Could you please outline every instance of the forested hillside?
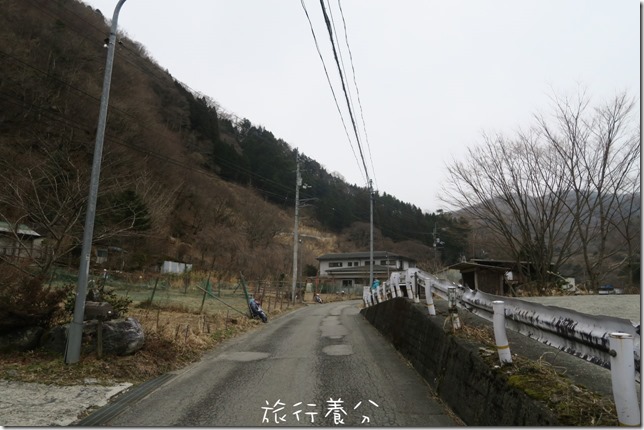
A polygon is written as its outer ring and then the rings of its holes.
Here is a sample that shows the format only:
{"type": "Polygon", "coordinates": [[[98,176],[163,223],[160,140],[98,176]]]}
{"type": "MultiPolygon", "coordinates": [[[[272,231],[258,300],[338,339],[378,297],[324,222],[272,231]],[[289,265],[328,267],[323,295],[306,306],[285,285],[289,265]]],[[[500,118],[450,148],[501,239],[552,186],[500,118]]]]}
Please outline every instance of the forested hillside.
{"type": "MultiPolygon", "coordinates": [[[[119,35],[115,56],[94,238],[96,245],[121,250],[118,262],[123,269],[146,270],[169,258],[234,275],[242,269],[247,276],[260,277],[290,272],[292,263],[292,239],[296,160],[299,154],[303,180],[309,187],[301,191],[301,198],[308,199],[301,221],[303,266],[313,275],[317,255],[327,252],[368,250],[369,190],[329,174],[318,162],[295,150],[268,130],[255,125],[241,113],[223,115],[214,102],[217,94],[201,95],[174,79],[171,72],[153,61],[139,43],[119,35]]],[[[40,259],[42,272],[58,264],[76,265],[82,233],[106,54],[104,42],[110,31],[104,16],[77,0],[0,0],[0,170],[0,221],[29,225],[45,238],[46,254],[40,259]]],[[[374,215],[376,230],[375,248],[402,253],[418,260],[421,265],[453,262],[465,251],[468,223],[442,214],[424,214],[419,207],[376,192],[374,215]],[[434,253],[435,230],[440,232],[442,252],[434,253]]]]}

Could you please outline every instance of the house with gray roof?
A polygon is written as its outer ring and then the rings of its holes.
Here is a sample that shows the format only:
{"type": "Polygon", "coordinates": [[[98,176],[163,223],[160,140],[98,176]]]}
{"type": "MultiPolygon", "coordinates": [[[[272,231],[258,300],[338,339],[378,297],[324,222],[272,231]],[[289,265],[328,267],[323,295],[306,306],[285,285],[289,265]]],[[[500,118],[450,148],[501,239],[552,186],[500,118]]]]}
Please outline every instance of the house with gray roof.
{"type": "MultiPolygon", "coordinates": [[[[320,282],[328,284],[333,284],[345,289],[359,288],[359,293],[361,294],[363,286],[369,285],[370,273],[370,252],[352,252],[350,253],[335,253],[325,254],[318,257],[319,267],[318,271],[320,282]]],[[[392,252],[384,251],[373,251],[373,273],[374,279],[378,279],[382,281],[388,280],[391,272],[404,270],[416,267],[416,261],[412,259],[392,252]]]]}

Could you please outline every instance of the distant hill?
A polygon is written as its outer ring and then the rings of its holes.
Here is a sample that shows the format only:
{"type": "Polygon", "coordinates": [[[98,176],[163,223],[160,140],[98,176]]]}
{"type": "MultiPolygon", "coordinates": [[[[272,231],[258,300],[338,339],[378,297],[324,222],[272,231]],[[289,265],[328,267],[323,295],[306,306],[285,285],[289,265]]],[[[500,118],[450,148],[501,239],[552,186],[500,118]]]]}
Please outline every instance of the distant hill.
{"type": "MultiPolygon", "coordinates": [[[[180,260],[233,275],[243,269],[247,275],[260,277],[291,272],[296,151],[287,143],[251,121],[221,114],[210,97],[192,92],[148,56],[143,45],[119,35],[115,57],[94,239],[97,247],[117,247],[126,251],[117,263],[128,269],[146,269],[165,259],[180,260]]],[[[0,180],[5,184],[0,195],[0,220],[29,224],[45,237],[53,260],[75,265],[84,217],[106,53],[103,43],[109,31],[104,15],[77,0],[0,0],[3,12],[0,20],[0,180]]],[[[304,182],[312,187],[300,193],[309,202],[303,210],[302,231],[309,232],[300,257],[308,271],[314,270],[316,256],[326,252],[366,250],[361,226],[369,220],[369,190],[346,182],[328,173],[317,161],[299,153],[304,182]]],[[[447,261],[456,260],[465,247],[467,225],[449,216],[423,213],[420,209],[386,194],[376,196],[374,215],[378,241],[374,247],[402,253],[423,262],[429,259],[433,237],[431,233],[437,224],[457,230],[440,255],[447,261]]]]}

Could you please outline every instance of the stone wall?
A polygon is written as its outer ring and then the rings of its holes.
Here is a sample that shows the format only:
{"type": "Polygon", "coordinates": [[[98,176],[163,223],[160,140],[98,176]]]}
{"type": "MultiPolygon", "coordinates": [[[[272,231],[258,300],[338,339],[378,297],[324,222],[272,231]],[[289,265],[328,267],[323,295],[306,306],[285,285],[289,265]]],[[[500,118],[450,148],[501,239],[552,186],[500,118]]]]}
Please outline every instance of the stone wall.
{"type": "Polygon", "coordinates": [[[455,414],[470,426],[545,426],[558,425],[556,418],[546,406],[532,399],[524,393],[507,385],[504,378],[497,369],[492,369],[480,356],[479,345],[462,338],[454,336],[448,330],[446,302],[436,302],[438,316],[428,317],[426,308],[405,298],[397,298],[360,310],[366,319],[393,343],[396,349],[401,352],[455,414]]]}

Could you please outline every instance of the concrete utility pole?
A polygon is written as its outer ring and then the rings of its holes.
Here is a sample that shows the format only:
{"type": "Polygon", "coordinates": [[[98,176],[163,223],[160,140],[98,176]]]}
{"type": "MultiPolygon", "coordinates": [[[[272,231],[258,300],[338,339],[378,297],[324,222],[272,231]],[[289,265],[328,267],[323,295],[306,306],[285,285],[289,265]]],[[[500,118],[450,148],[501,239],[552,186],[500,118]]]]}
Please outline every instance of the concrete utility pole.
{"type": "Polygon", "coordinates": [[[298,268],[298,249],[299,239],[298,235],[299,225],[299,190],[302,183],[302,179],[300,174],[299,161],[299,155],[296,155],[296,183],[295,206],[295,212],[294,239],[293,262],[292,297],[293,304],[295,304],[295,292],[297,280],[298,268]]]}
{"type": "Polygon", "coordinates": [[[81,257],[73,318],[68,332],[65,355],[65,364],[71,364],[79,361],[80,355],[88,277],[95,216],[104,138],[107,116],[111,79],[116,41],[116,34],[119,11],[126,0],[120,0],[114,10],[108,42],[108,49],[99,114],[92,169],[84,231],[81,257]]]}
{"type": "Polygon", "coordinates": [[[373,217],[374,195],[372,181],[370,178],[369,182],[370,202],[370,280],[369,287],[373,286],[374,278],[374,262],[373,239],[373,217]]]}

